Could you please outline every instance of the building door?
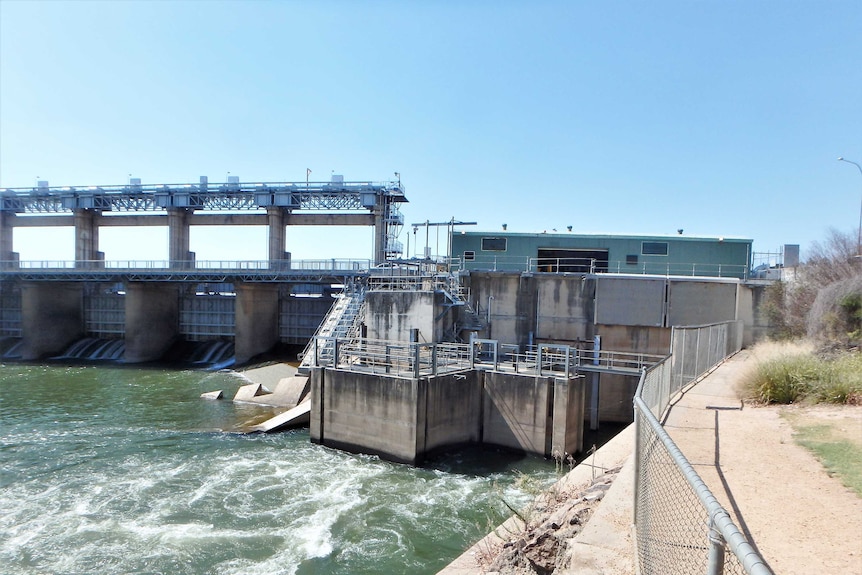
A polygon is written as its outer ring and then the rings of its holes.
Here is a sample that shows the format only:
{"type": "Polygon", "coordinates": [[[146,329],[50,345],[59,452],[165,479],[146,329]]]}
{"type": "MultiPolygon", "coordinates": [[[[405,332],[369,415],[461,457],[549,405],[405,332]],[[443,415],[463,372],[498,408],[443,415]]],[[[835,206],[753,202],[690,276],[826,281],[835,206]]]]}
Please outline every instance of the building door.
{"type": "Polygon", "coordinates": [[[608,250],[590,249],[539,248],[538,253],[538,270],[542,272],[557,273],[592,273],[607,272],[608,266],[608,250]]]}

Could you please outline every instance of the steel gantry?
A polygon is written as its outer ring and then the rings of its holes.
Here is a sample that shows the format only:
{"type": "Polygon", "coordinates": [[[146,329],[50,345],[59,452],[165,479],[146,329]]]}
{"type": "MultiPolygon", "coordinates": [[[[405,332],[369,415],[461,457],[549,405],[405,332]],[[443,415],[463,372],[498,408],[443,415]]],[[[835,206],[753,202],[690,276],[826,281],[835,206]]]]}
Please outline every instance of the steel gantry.
{"type": "Polygon", "coordinates": [[[32,188],[7,188],[0,191],[0,210],[13,213],[44,214],[69,212],[75,209],[89,209],[122,212],[159,211],[172,207],[189,208],[200,210],[258,210],[273,206],[301,210],[341,211],[346,210],[370,210],[377,206],[380,198],[386,198],[385,203],[407,202],[400,182],[375,183],[371,182],[344,182],[336,178],[329,182],[279,182],[241,183],[237,181],[215,184],[210,184],[205,176],[196,184],[141,184],[133,180],[129,185],[49,187],[45,181],[32,188]]]}
{"type": "Polygon", "coordinates": [[[14,261],[11,227],[72,226],[76,228],[76,260],[90,261],[99,259],[98,230],[99,225],[121,226],[168,225],[171,238],[170,259],[177,262],[190,260],[188,226],[193,225],[269,225],[269,258],[275,262],[290,258],[286,252],[284,226],[289,225],[367,225],[375,227],[374,260],[378,263],[401,254],[401,243],[396,239],[404,223],[399,204],[407,202],[400,180],[381,183],[367,181],[347,182],[335,175],[330,182],[241,182],[235,176],[222,183],[210,183],[205,176],[196,184],[143,184],[137,178],[124,185],[51,187],[41,180],[34,188],[9,188],[0,190],[0,261],[14,261]],[[258,212],[234,216],[200,213],[216,211],[258,212]],[[114,217],[104,217],[102,212],[109,212],[114,217]]]}

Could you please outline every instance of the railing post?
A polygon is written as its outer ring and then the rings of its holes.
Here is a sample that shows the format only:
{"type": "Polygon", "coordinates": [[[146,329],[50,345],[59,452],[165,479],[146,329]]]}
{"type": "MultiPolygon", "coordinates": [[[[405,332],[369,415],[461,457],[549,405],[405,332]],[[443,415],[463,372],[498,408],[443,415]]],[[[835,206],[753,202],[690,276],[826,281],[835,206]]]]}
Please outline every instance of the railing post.
{"type": "Polygon", "coordinates": [[[541,376],[542,370],[542,350],[543,348],[541,344],[537,346],[536,363],[536,373],[541,376]]]}
{"type": "Polygon", "coordinates": [[[338,338],[333,338],[333,350],[332,367],[337,369],[339,361],[339,342],[338,338]]]}
{"type": "Polygon", "coordinates": [[[707,575],[720,575],[724,573],[725,553],[725,541],[721,534],[715,526],[713,517],[710,517],[709,536],[709,547],[707,575]]]}
{"type": "Polygon", "coordinates": [[[432,374],[437,376],[438,369],[437,360],[437,356],[438,346],[436,343],[432,345],[431,352],[432,374]]]}
{"type": "Polygon", "coordinates": [[[391,353],[389,344],[385,344],[384,349],[385,349],[384,366],[385,374],[389,374],[391,370],[391,353]]]}
{"type": "Polygon", "coordinates": [[[414,379],[419,379],[420,367],[419,363],[420,361],[419,343],[415,343],[411,344],[413,348],[413,352],[414,370],[413,368],[414,375],[414,379]]]}

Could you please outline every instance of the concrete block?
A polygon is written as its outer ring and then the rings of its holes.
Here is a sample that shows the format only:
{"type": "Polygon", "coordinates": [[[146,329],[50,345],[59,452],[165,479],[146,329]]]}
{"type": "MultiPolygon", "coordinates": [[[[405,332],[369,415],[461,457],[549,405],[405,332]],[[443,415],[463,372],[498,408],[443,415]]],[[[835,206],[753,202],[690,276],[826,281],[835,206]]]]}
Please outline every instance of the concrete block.
{"type": "Polygon", "coordinates": [[[296,375],[294,376],[281,379],[278,384],[273,393],[279,400],[281,405],[285,405],[294,406],[299,405],[301,401],[307,397],[310,389],[310,381],[308,376],[302,376],[296,375]]]}
{"type": "Polygon", "coordinates": [[[202,393],[200,397],[203,399],[214,400],[218,400],[223,399],[223,390],[214,391],[202,393]]]}
{"type": "Polygon", "coordinates": [[[299,405],[282,413],[277,415],[254,427],[253,430],[267,433],[304,425],[308,424],[310,420],[311,406],[311,401],[307,400],[299,405]]]}
{"type": "Polygon", "coordinates": [[[239,388],[234,396],[233,401],[247,401],[258,396],[269,393],[263,385],[259,384],[249,384],[239,388]]]}

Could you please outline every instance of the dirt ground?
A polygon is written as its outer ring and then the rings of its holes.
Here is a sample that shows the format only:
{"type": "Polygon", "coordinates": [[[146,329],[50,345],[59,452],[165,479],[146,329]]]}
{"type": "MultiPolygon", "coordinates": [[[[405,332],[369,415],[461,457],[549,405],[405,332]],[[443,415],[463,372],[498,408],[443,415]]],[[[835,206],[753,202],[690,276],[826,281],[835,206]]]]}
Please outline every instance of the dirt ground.
{"type": "Polygon", "coordinates": [[[732,515],[738,527],[753,542],[774,572],[780,575],[823,573],[842,575],[862,575],[862,498],[827,473],[823,466],[810,451],[796,444],[791,421],[802,425],[828,423],[848,439],[862,445],[862,406],[825,407],[781,406],[756,407],[744,405],[736,398],[734,384],[753,359],[744,350],[687,393],[672,410],[665,427],[715,495],[732,515]]]}

